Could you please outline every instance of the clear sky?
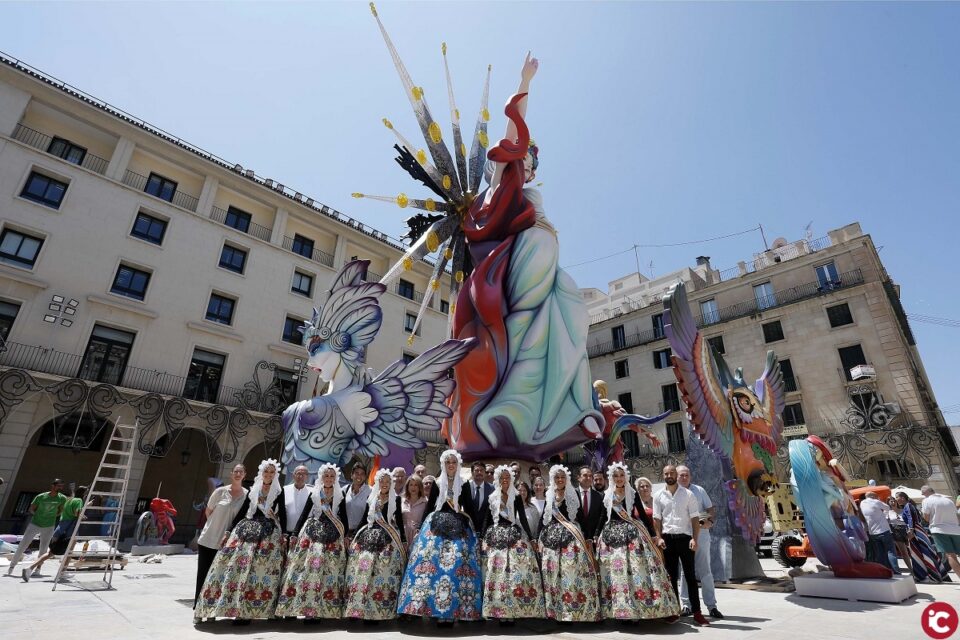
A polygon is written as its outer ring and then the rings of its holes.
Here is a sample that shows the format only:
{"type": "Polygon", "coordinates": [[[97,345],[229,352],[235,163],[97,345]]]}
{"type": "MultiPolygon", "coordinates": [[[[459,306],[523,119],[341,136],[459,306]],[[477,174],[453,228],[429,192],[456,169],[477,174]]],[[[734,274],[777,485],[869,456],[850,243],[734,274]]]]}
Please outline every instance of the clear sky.
{"type": "MultiPolygon", "coordinates": [[[[548,214],[560,232],[562,265],[574,265],[639,244],[665,244],[720,236],[763,224],[768,238],[801,239],[809,222],[815,237],[855,220],[872,236],[909,312],[960,320],[957,241],[960,171],[960,4],[932,3],[411,3],[381,2],[378,10],[410,71],[442,124],[447,107],[440,46],[446,40],[459,108],[471,132],[487,64],[492,64],[490,138],[499,139],[505,125],[500,107],[515,88],[526,50],[541,59],[540,71],[532,84],[528,121],[542,153],[539,174],[548,214]]],[[[0,5],[0,49],[220,156],[272,178],[398,237],[408,210],[350,198],[351,191],[425,196],[392,161],[392,136],[379,122],[386,116],[413,141],[419,134],[367,3],[37,3],[0,5]]],[[[696,255],[710,255],[715,267],[728,268],[764,249],[759,232],[699,245],[641,250],[642,270],[661,274],[694,264],[696,255]]],[[[958,328],[912,324],[941,406],[960,409],[958,328]]],[[[580,286],[606,287],[608,281],[637,269],[632,252],[570,269],[580,286]]],[[[951,424],[960,424],[960,410],[946,415],[951,424]]]]}

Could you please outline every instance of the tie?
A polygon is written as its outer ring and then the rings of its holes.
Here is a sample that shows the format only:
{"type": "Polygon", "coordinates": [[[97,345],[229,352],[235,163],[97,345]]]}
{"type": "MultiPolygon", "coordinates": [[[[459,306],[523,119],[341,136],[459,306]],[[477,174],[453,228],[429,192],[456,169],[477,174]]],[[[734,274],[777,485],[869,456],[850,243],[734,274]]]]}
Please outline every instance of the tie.
{"type": "Polygon", "coordinates": [[[479,486],[475,485],[474,490],[474,501],[477,507],[479,507],[480,503],[480,495],[479,497],[480,491],[479,486]]]}
{"type": "Polygon", "coordinates": [[[585,514],[589,513],[589,490],[582,490],[583,500],[583,507],[585,514]]]}

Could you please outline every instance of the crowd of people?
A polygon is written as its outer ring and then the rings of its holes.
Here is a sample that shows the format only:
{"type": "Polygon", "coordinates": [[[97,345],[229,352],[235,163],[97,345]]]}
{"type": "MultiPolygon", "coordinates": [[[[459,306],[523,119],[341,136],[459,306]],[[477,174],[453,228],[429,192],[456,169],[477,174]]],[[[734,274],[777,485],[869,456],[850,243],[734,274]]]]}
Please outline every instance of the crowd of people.
{"type": "Polygon", "coordinates": [[[519,462],[497,467],[474,461],[467,477],[460,454],[449,449],[440,456],[440,471],[434,476],[418,465],[409,477],[404,469],[379,469],[368,484],[368,469],[355,463],[349,483],[342,483],[338,466],[323,464],[312,487],[305,467],[295,468],[291,485],[280,486],[278,461],[263,460],[251,490],[243,490],[244,466],[235,466],[231,484],[217,489],[207,502],[207,522],[201,534],[194,616],[196,623],[225,617],[237,624],[272,618],[391,620],[401,616],[432,618],[442,624],[487,619],[509,624],[523,618],[549,618],[561,623],[653,619],[671,623],[688,614],[698,625],[708,625],[699,596],[702,584],[707,613],[719,619],[709,564],[709,532],[715,512],[705,491],[691,482],[689,468],[664,467],[665,489],[653,496],[651,480],[642,477],[632,484],[627,466],[616,462],[600,473],[583,466],[574,480],[566,466],[553,465],[545,475],[536,465],[522,479],[519,462]]]}

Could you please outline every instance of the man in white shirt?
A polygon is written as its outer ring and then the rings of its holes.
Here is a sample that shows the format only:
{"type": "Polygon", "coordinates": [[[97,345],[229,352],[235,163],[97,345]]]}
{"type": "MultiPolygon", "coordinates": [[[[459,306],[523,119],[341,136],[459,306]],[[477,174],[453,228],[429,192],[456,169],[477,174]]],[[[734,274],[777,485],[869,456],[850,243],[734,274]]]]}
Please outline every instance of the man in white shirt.
{"type": "Polygon", "coordinates": [[[871,491],[866,494],[859,506],[868,528],[868,555],[867,560],[881,564],[890,568],[895,574],[899,573],[898,561],[894,542],[888,519],[889,505],[879,500],[877,494],[871,491]]]}
{"type": "Polygon", "coordinates": [[[351,538],[362,524],[361,520],[366,509],[369,495],[371,488],[366,482],[368,471],[362,463],[357,462],[353,466],[351,472],[351,483],[345,494],[346,507],[348,519],[347,527],[351,538]]]}
{"type": "MultiPolygon", "coordinates": [[[[677,592],[677,584],[681,564],[688,581],[688,591],[693,617],[697,624],[703,626],[711,624],[702,616],[695,567],[695,553],[700,530],[700,517],[699,504],[693,493],[678,484],[678,476],[676,466],[668,465],[663,468],[663,477],[666,487],[653,498],[653,519],[656,532],[655,542],[664,552],[664,563],[669,574],[674,591],[677,592]]],[[[677,617],[673,615],[669,621],[675,621],[677,617]]]]}
{"type": "Polygon", "coordinates": [[[301,465],[296,467],[293,473],[294,482],[283,487],[284,502],[286,514],[286,522],[287,534],[297,535],[299,532],[295,530],[310,494],[312,487],[306,484],[309,473],[307,466],[301,465]]]}
{"type": "Polygon", "coordinates": [[[930,532],[939,551],[945,555],[953,571],[960,577],[960,562],[957,557],[960,552],[960,519],[957,514],[955,503],[948,497],[935,493],[931,487],[925,485],[920,489],[924,498],[921,504],[921,511],[928,522],[930,532]]]}
{"type": "MultiPolygon", "coordinates": [[[[716,595],[710,557],[711,551],[711,535],[710,530],[715,522],[716,509],[704,488],[691,482],[691,472],[687,466],[682,465],[677,467],[678,482],[680,486],[692,492],[697,499],[700,513],[700,525],[695,554],[696,577],[702,591],[702,600],[712,618],[720,619],[724,617],[717,607],[716,595]]],[[[690,602],[685,571],[680,594],[682,609],[681,616],[691,616],[690,602]]]]}

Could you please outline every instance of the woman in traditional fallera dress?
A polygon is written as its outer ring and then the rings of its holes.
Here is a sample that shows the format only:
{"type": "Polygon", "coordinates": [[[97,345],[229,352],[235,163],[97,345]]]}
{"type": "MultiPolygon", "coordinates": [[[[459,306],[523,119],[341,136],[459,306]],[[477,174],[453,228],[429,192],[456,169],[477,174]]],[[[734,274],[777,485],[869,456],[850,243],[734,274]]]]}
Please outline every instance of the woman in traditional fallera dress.
{"type": "Polygon", "coordinates": [[[572,486],[568,470],[560,465],[554,465],[549,471],[549,484],[540,529],[541,564],[544,585],[546,617],[564,622],[595,621],[599,619],[599,608],[597,570],[592,551],[582,533],[579,522],[581,518],[579,500],[572,486]]]}
{"type": "Polygon", "coordinates": [[[348,520],[340,479],[340,470],[335,464],[325,463],[319,468],[317,481],[295,528],[298,533],[296,538],[291,537],[284,582],[280,591],[276,613],[277,617],[340,618],[343,612],[348,520]]]}
{"type": "Polygon", "coordinates": [[[629,472],[624,464],[617,462],[610,465],[607,472],[608,488],[603,496],[606,510],[606,524],[602,527],[597,551],[600,569],[601,614],[604,619],[631,620],[662,618],[679,615],[680,607],[658,549],[651,539],[652,523],[629,483],[629,472]]]}
{"type": "Polygon", "coordinates": [[[275,611],[277,596],[281,584],[285,546],[283,538],[286,523],[281,484],[277,478],[281,465],[276,460],[268,459],[261,462],[256,479],[231,526],[227,540],[215,557],[206,577],[194,615],[195,623],[207,618],[225,617],[240,621],[273,618],[275,611]]]}
{"type": "Polygon", "coordinates": [[[472,498],[469,490],[463,490],[460,472],[462,460],[458,452],[451,449],[443,452],[440,457],[441,470],[437,480],[438,497],[434,511],[427,516],[415,541],[404,576],[397,610],[399,614],[432,617],[444,622],[478,620],[481,614],[482,579],[477,554],[477,539],[469,514],[472,509],[472,498]]]}
{"type": "Polygon", "coordinates": [[[389,620],[397,617],[397,602],[406,561],[406,542],[401,514],[400,498],[396,495],[390,469],[382,469],[377,472],[362,521],[364,525],[359,530],[350,546],[347,569],[345,616],[370,621],[389,620]]]}
{"type": "Polygon", "coordinates": [[[533,539],[524,504],[514,484],[514,472],[509,466],[498,466],[494,473],[495,488],[488,501],[490,511],[486,514],[481,556],[484,568],[483,618],[505,621],[521,618],[541,618],[545,616],[542,578],[533,546],[533,539]]]}

